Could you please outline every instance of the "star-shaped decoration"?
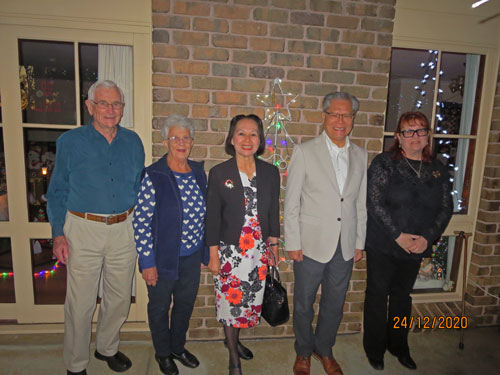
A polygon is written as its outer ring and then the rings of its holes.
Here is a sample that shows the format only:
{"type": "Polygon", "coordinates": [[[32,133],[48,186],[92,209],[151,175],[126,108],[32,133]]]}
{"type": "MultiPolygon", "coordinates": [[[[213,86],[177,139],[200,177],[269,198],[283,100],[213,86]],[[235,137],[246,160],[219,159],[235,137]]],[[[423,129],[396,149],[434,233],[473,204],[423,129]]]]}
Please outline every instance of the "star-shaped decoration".
{"type": "Polygon", "coordinates": [[[281,78],[275,78],[274,80],[269,94],[260,94],[256,95],[257,100],[266,106],[265,121],[275,122],[279,123],[283,120],[291,121],[291,115],[289,106],[296,101],[298,94],[288,93],[284,93],[281,84],[281,78]]]}

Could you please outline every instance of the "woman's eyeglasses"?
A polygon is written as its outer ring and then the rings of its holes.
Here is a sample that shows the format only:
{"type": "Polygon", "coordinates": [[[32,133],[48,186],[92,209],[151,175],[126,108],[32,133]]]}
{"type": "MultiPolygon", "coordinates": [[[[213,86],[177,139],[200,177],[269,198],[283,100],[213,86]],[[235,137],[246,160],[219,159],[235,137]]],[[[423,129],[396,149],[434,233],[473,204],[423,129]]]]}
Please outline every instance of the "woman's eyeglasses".
{"type": "Polygon", "coordinates": [[[184,143],[189,143],[194,139],[191,137],[186,136],[182,137],[172,136],[173,137],[169,137],[166,139],[172,141],[172,142],[177,144],[184,143]]]}
{"type": "Polygon", "coordinates": [[[415,134],[420,137],[427,136],[429,133],[429,129],[427,128],[422,128],[418,129],[414,129],[416,130],[410,129],[403,130],[400,132],[404,138],[412,138],[414,135],[415,134]]]}

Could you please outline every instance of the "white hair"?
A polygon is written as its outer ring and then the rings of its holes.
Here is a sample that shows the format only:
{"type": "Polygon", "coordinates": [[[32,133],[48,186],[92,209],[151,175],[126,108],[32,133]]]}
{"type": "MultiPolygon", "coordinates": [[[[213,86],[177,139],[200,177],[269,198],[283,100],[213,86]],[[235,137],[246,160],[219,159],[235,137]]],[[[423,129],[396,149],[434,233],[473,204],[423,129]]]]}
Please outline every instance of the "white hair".
{"type": "Polygon", "coordinates": [[[356,114],[359,109],[359,103],[358,99],[354,96],[346,92],[334,92],[327,94],[324,98],[322,103],[322,107],[323,111],[327,111],[330,106],[332,100],[347,100],[351,102],[352,106],[353,114],[356,114]]]}
{"type": "Polygon", "coordinates": [[[94,101],[94,95],[95,91],[99,88],[116,89],[119,91],[122,104],[124,101],[124,94],[121,88],[114,82],[110,80],[98,80],[89,88],[88,93],[88,100],[90,101],[94,101]]]}
{"type": "Polygon", "coordinates": [[[193,124],[191,120],[180,114],[173,114],[168,117],[166,121],[161,128],[161,132],[163,139],[167,139],[169,131],[171,127],[178,127],[188,129],[192,138],[194,138],[195,129],[193,124]]]}

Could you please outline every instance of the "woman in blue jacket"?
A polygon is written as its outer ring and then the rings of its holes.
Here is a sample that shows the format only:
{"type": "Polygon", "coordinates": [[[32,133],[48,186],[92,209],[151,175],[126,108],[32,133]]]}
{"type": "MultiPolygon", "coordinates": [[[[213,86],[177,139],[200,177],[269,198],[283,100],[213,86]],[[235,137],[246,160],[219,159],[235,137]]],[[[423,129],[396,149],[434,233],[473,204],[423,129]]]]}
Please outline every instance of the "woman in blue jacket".
{"type": "Polygon", "coordinates": [[[194,128],[190,120],[181,115],[170,115],[162,129],[163,144],[168,152],[159,160],[144,170],[133,223],[140,270],[149,290],[148,315],[156,359],[162,372],[167,375],[177,375],[179,372],[174,359],[188,367],[193,368],[199,365],[197,358],[185,348],[186,334],[199,286],[201,263],[207,264],[209,257],[208,249],[205,245],[205,230],[204,223],[206,208],[207,181],[202,162],[187,160],[193,145],[194,128]],[[169,308],[173,298],[174,303],[169,320],[169,308]]]}

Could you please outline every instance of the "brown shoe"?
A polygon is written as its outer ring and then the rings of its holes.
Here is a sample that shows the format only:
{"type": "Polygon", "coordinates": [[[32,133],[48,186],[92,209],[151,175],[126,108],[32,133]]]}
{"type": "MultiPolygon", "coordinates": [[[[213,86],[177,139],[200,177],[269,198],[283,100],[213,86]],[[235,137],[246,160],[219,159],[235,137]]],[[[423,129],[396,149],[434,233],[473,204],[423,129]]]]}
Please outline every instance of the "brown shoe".
{"type": "Polygon", "coordinates": [[[322,356],[317,353],[313,353],[313,357],[321,362],[325,371],[328,375],[343,375],[343,373],[338,363],[333,357],[323,356],[322,356]]]}
{"type": "Polygon", "coordinates": [[[310,375],[310,368],[311,358],[309,357],[299,356],[297,355],[294,365],[293,370],[294,375],[310,375]]]}

